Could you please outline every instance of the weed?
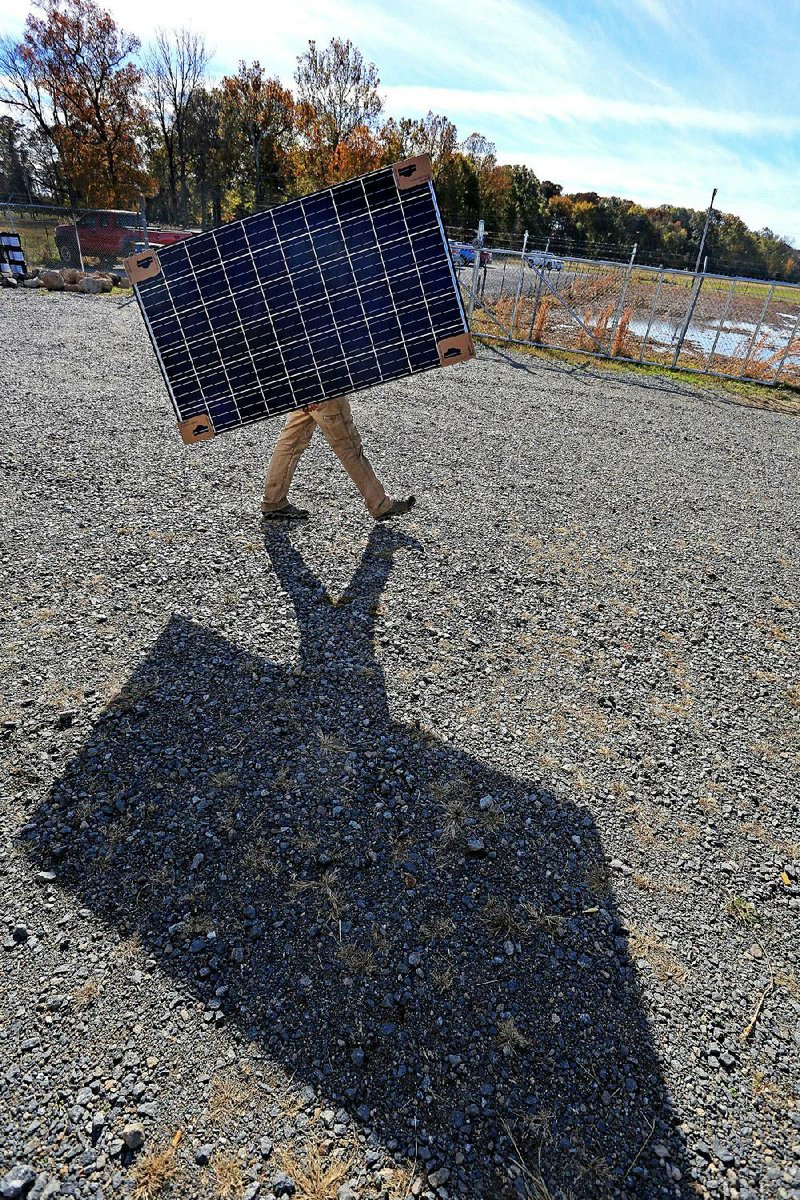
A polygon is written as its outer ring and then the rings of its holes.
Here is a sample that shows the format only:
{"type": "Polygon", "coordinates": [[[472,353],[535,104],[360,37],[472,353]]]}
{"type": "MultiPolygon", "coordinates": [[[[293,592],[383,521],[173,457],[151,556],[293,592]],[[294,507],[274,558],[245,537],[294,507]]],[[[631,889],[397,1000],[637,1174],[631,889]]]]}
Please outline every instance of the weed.
{"type": "Polygon", "coordinates": [[[507,901],[490,897],[487,901],[481,914],[480,920],[492,935],[504,940],[521,938],[529,930],[529,923],[521,917],[507,901]]]}
{"type": "Polygon", "coordinates": [[[796,709],[800,710],[800,683],[793,685],[786,691],[787,700],[790,706],[796,709]]]}
{"type": "Polygon", "coordinates": [[[174,1145],[151,1151],[141,1156],[134,1165],[132,1171],[132,1180],[134,1184],[133,1200],[151,1200],[164,1194],[180,1177],[181,1169],[176,1157],[174,1145]]]}
{"type": "Polygon", "coordinates": [[[89,979],[77,988],[73,995],[73,1002],[77,1010],[85,1010],[93,1006],[100,995],[102,990],[102,984],[100,980],[96,979],[89,979]]]}
{"type": "Polygon", "coordinates": [[[508,1056],[513,1056],[530,1045],[530,1040],[517,1028],[513,1015],[498,1021],[498,1027],[497,1040],[504,1054],[508,1056]]]}
{"type": "Polygon", "coordinates": [[[220,1200],[238,1200],[243,1194],[245,1186],[245,1179],[240,1165],[234,1157],[217,1151],[211,1159],[211,1166],[214,1173],[217,1191],[220,1200]]]}
{"type": "Polygon", "coordinates": [[[448,962],[431,968],[429,972],[430,981],[435,990],[441,994],[445,994],[451,991],[455,985],[456,979],[454,971],[452,967],[448,962]]]}
{"type": "Polygon", "coordinates": [[[299,1200],[336,1200],[343,1181],[350,1174],[356,1158],[353,1150],[330,1149],[327,1145],[318,1145],[310,1140],[304,1147],[301,1156],[291,1148],[283,1148],[277,1151],[277,1159],[282,1171],[296,1182],[299,1200]]]}
{"type": "Polygon", "coordinates": [[[751,928],[759,922],[760,918],[753,903],[739,896],[730,896],[726,902],[725,909],[726,915],[738,925],[744,928],[751,928]]]}
{"type": "Polygon", "coordinates": [[[368,976],[374,973],[376,966],[374,953],[369,949],[361,947],[354,943],[339,943],[337,947],[337,954],[348,974],[355,976],[368,976]]]}
{"type": "Polygon", "coordinates": [[[223,789],[235,786],[239,781],[238,776],[232,771],[226,769],[218,772],[211,773],[210,778],[211,782],[218,788],[223,789]]]}
{"type": "Polygon", "coordinates": [[[339,873],[337,869],[332,869],[324,873],[319,880],[298,880],[293,883],[291,889],[295,896],[308,892],[317,898],[324,910],[323,915],[338,921],[344,915],[346,908],[345,898],[339,882],[339,873]]]}
{"type": "Polygon", "coordinates": [[[629,939],[630,951],[635,958],[643,958],[648,961],[655,975],[662,981],[673,981],[679,983],[683,982],[687,976],[686,967],[677,959],[668,946],[653,934],[645,931],[632,930],[629,939]]]}
{"type": "Polygon", "coordinates": [[[327,734],[321,730],[317,730],[317,737],[323,750],[330,753],[346,753],[349,748],[346,742],[342,737],[336,734],[327,734]]]}
{"type": "Polygon", "coordinates": [[[224,1121],[238,1116],[244,1108],[249,1107],[254,1095],[253,1085],[248,1081],[242,1081],[231,1076],[215,1076],[211,1082],[208,1106],[211,1117],[219,1121],[224,1121]]]}

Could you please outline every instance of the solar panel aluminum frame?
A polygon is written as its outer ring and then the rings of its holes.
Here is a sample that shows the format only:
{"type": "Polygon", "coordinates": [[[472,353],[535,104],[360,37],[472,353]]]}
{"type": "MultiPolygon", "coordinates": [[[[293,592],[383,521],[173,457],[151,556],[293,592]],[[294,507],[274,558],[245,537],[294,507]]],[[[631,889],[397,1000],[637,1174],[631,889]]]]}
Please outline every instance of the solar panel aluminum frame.
{"type": "Polygon", "coordinates": [[[433,185],[430,157],[420,155],[164,248],[147,247],[124,262],[186,444],[205,440],[231,428],[349,394],[380,383],[471,358],[474,350],[433,185]]]}

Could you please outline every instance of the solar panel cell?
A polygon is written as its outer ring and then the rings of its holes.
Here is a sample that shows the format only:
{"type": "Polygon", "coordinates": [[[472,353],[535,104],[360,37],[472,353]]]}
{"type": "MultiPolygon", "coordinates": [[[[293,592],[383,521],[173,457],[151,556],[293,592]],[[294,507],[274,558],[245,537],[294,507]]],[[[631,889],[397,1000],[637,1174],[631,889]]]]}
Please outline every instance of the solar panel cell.
{"type": "Polygon", "coordinates": [[[128,261],[132,282],[178,416],[180,433],[188,441],[203,440],[221,431],[451,361],[462,361],[473,353],[430,177],[430,164],[423,156],[274,208],[155,252],[151,250],[128,261]]]}

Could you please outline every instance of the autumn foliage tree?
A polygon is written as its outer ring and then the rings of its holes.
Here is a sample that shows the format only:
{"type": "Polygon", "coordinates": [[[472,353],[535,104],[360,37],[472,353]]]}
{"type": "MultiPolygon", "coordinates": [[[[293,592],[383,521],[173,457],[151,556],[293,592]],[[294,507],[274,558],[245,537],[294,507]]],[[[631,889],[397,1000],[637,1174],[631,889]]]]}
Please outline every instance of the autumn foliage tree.
{"type": "Polygon", "coordinates": [[[290,90],[283,87],[277,78],[267,76],[260,63],[256,61],[248,65],[241,61],[237,75],[223,78],[221,88],[227,132],[240,146],[242,200],[247,207],[258,209],[267,203],[275,203],[286,198],[293,168],[291,154],[295,123],[295,102],[290,90]]]}
{"type": "Polygon", "coordinates": [[[366,62],[351,41],[333,38],[325,49],[319,49],[314,41],[310,41],[306,52],[298,58],[295,80],[297,86],[298,128],[301,137],[303,173],[312,185],[320,187],[343,177],[343,164],[352,164],[368,171],[381,163],[381,146],[374,136],[383,104],[379,91],[380,81],[375,64],[366,62]]]}
{"type": "Polygon", "coordinates": [[[136,38],[119,29],[112,16],[90,0],[47,0],[29,15],[21,43],[5,39],[0,47],[0,77],[4,77],[2,100],[35,130],[51,151],[55,186],[68,201],[104,205],[127,205],[149,182],[142,165],[140,140],[147,116],[138,96],[142,72],[130,59],[139,44],[136,38]]]}

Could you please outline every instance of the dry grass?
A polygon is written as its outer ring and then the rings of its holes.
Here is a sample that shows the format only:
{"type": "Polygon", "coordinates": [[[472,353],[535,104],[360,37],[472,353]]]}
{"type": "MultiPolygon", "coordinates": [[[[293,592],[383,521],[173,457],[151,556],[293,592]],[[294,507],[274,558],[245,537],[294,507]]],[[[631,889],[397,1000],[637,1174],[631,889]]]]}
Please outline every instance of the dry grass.
{"type": "Polygon", "coordinates": [[[497,1040],[504,1054],[508,1056],[513,1056],[530,1045],[530,1041],[518,1028],[513,1017],[502,1018],[498,1023],[497,1040]]]}
{"type": "Polygon", "coordinates": [[[142,1154],[132,1167],[131,1178],[134,1185],[133,1200],[154,1200],[168,1191],[181,1177],[182,1171],[176,1157],[175,1146],[171,1145],[142,1154]]]}
{"type": "Polygon", "coordinates": [[[540,304],[536,313],[532,328],[531,340],[535,342],[541,342],[543,339],[543,333],[546,322],[554,302],[549,300],[544,300],[540,304]]]}
{"type": "Polygon", "coordinates": [[[98,979],[89,979],[77,988],[73,995],[73,1002],[76,1009],[83,1011],[93,1006],[96,1001],[99,997],[102,991],[102,982],[98,979]]]}
{"type": "Polygon", "coordinates": [[[245,1179],[240,1164],[233,1156],[217,1151],[213,1156],[211,1162],[211,1167],[214,1174],[217,1193],[220,1200],[238,1200],[243,1195],[245,1188],[245,1179]]]}
{"type": "Polygon", "coordinates": [[[652,933],[645,931],[632,930],[629,939],[629,948],[633,957],[647,959],[654,973],[662,982],[671,981],[681,984],[686,978],[688,973],[686,967],[678,960],[669,947],[652,933]]]}
{"type": "Polygon", "coordinates": [[[530,922],[520,916],[508,902],[491,897],[487,901],[481,914],[480,919],[490,933],[495,936],[504,940],[509,939],[519,940],[530,930],[530,922]]]}
{"type": "Polygon", "coordinates": [[[297,896],[309,892],[318,901],[322,919],[338,921],[342,918],[346,910],[345,896],[340,884],[338,870],[334,868],[324,873],[320,880],[295,880],[290,889],[297,896]]]}
{"type": "Polygon", "coordinates": [[[412,1165],[387,1169],[382,1173],[385,1192],[388,1200],[408,1200],[412,1195],[412,1188],[417,1177],[416,1166],[412,1165]]]}
{"type": "Polygon", "coordinates": [[[633,314],[633,308],[625,308],[622,313],[615,329],[611,347],[611,351],[612,356],[628,356],[629,352],[628,345],[628,327],[633,314]]]}
{"type": "Polygon", "coordinates": [[[353,1148],[345,1149],[333,1147],[327,1142],[319,1144],[309,1140],[299,1153],[290,1147],[279,1149],[276,1155],[280,1168],[295,1181],[297,1188],[297,1200],[336,1200],[339,1189],[344,1181],[351,1173],[356,1160],[356,1154],[353,1148]]]}
{"type": "Polygon", "coordinates": [[[432,985],[437,992],[444,995],[453,990],[456,982],[456,977],[452,966],[448,963],[444,963],[431,968],[429,972],[429,977],[432,985]]]}
{"type": "Polygon", "coordinates": [[[241,1079],[229,1076],[216,1076],[212,1079],[209,1096],[208,1107],[210,1116],[217,1121],[225,1121],[239,1116],[242,1110],[250,1106],[254,1097],[254,1089],[252,1083],[246,1079],[241,1079]]]}
{"type": "Polygon", "coordinates": [[[797,1103],[798,1096],[791,1088],[775,1081],[764,1071],[758,1068],[753,1071],[751,1079],[753,1098],[764,1106],[776,1112],[783,1113],[791,1110],[797,1103]]]}
{"type": "Polygon", "coordinates": [[[356,976],[368,976],[374,974],[376,967],[375,957],[372,950],[350,943],[343,942],[338,944],[336,952],[343,966],[349,975],[356,976]]]}
{"type": "Polygon", "coordinates": [[[800,710],[800,682],[787,689],[786,696],[788,704],[795,709],[800,710]]]}

